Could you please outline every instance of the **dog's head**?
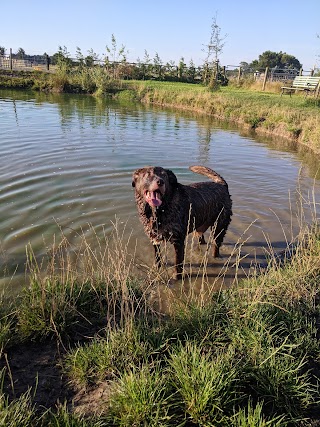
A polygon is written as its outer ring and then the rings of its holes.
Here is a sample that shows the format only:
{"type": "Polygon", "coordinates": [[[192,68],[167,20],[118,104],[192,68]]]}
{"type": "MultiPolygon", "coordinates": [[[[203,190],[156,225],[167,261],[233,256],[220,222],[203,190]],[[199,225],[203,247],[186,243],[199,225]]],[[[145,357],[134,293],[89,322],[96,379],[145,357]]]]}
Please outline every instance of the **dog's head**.
{"type": "Polygon", "coordinates": [[[159,207],[170,196],[177,185],[177,179],[174,173],[170,170],[159,167],[154,167],[150,166],[144,168],[138,169],[133,173],[132,186],[135,187],[135,191],[152,207],[159,207]]]}

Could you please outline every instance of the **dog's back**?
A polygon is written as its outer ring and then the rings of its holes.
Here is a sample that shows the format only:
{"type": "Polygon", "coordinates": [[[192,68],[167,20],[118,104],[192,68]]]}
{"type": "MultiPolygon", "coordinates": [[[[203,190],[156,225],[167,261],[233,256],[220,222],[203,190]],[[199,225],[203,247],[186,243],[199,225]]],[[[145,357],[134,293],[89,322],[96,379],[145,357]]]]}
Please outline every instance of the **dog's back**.
{"type": "Polygon", "coordinates": [[[226,230],[231,220],[232,212],[232,203],[227,184],[223,177],[208,167],[200,166],[190,166],[189,170],[207,177],[212,181],[198,182],[183,186],[186,192],[192,208],[192,216],[194,219],[194,228],[197,229],[203,225],[203,228],[215,227],[226,230]]]}

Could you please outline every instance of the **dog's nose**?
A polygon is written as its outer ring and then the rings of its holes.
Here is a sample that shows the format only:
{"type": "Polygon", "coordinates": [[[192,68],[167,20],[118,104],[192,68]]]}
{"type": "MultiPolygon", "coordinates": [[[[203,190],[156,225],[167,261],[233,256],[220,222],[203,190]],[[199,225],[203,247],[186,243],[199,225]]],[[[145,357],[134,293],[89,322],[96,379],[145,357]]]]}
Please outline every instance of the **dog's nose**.
{"type": "Polygon", "coordinates": [[[157,181],[156,181],[158,186],[163,186],[164,184],[164,183],[163,179],[159,178],[158,177],[157,181]]]}

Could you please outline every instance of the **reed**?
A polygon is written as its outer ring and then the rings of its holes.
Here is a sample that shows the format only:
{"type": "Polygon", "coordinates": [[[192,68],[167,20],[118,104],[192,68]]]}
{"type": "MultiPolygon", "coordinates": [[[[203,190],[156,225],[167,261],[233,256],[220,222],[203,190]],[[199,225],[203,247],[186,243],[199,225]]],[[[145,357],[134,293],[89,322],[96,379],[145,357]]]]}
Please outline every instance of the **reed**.
{"type": "MultiPolygon", "coordinates": [[[[33,397],[31,393],[11,400],[1,386],[1,417],[10,420],[18,407],[30,425],[110,425],[114,426],[149,425],[175,426],[180,425],[220,426],[269,425],[303,425],[304,420],[319,421],[315,411],[320,394],[317,376],[320,356],[317,337],[319,313],[318,297],[320,277],[320,233],[318,225],[306,226],[301,212],[301,233],[294,246],[288,241],[287,252],[280,258],[270,250],[268,266],[262,270],[256,269],[245,280],[235,280],[233,286],[211,288],[206,275],[207,250],[202,263],[202,295],[197,295],[189,289],[193,277],[187,275],[190,265],[186,265],[186,275],[168,313],[154,311],[149,297],[156,287],[165,287],[173,294],[166,272],[137,279],[133,274],[134,256],[130,254],[119,223],[115,222],[112,236],[94,234],[96,242],[91,245],[85,232],[80,247],[74,248],[61,231],[60,239],[55,241],[45,259],[38,261],[30,248],[26,251],[31,283],[14,302],[1,306],[2,361],[6,368],[1,375],[14,385],[15,380],[10,369],[10,349],[32,340],[45,342],[47,338],[54,339],[65,347],[63,356],[58,362],[67,381],[65,386],[88,394],[103,385],[109,397],[95,402],[95,411],[90,407],[79,412],[62,405],[58,409],[50,408],[40,416],[34,409],[33,397]]],[[[229,265],[240,260],[233,256],[222,269],[221,278],[229,265]]],[[[193,247],[193,238],[191,234],[187,246],[193,247]]],[[[237,255],[241,243],[232,251],[237,255]]],[[[316,207],[311,200],[310,207],[316,207]]],[[[301,206],[307,205],[302,199],[301,206]]]]}

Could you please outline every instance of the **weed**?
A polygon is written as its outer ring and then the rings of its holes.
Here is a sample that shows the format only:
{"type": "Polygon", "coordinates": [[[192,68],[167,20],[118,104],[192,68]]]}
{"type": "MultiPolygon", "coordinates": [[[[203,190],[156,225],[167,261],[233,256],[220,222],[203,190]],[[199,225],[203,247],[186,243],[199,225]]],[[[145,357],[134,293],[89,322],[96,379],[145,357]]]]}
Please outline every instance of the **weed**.
{"type": "Polygon", "coordinates": [[[171,410],[170,399],[172,397],[168,394],[166,378],[162,374],[158,366],[151,368],[147,365],[142,365],[141,367],[130,370],[122,376],[119,382],[113,384],[113,388],[110,397],[110,405],[108,417],[110,417],[116,425],[125,426],[147,426],[153,427],[160,426],[164,427],[172,425],[177,425],[174,420],[175,416],[171,410]]]}
{"type": "Polygon", "coordinates": [[[229,419],[229,426],[236,427],[282,427],[285,425],[283,416],[278,416],[269,418],[264,415],[263,406],[263,402],[258,402],[255,406],[249,398],[247,408],[240,409],[240,411],[229,419]]]}
{"type": "Polygon", "coordinates": [[[141,340],[138,328],[128,324],[125,329],[106,331],[107,338],[96,338],[90,343],[84,346],[80,346],[68,354],[64,363],[65,369],[72,381],[81,386],[88,386],[102,381],[114,379],[131,367],[138,366],[149,357],[150,350],[150,346],[141,340]]]}
{"type": "Polygon", "coordinates": [[[214,356],[210,353],[205,353],[201,347],[191,342],[188,342],[184,345],[178,345],[176,349],[172,351],[169,361],[172,371],[172,380],[173,386],[177,393],[176,399],[184,409],[189,419],[194,423],[201,426],[212,425],[216,425],[222,422],[232,411],[234,406],[241,398],[239,383],[239,367],[232,356],[231,352],[219,352],[214,356]]]}
{"type": "Polygon", "coordinates": [[[3,389],[3,383],[5,370],[3,368],[0,372],[0,426],[7,427],[31,427],[35,426],[36,422],[36,411],[34,406],[32,402],[30,391],[26,392],[25,394],[21,395],[19,399],[10,402],[8,397],[4,394],[3,389]]]}

